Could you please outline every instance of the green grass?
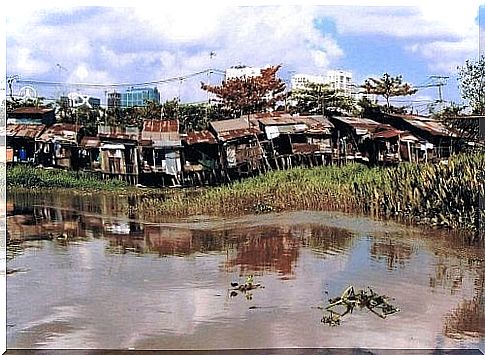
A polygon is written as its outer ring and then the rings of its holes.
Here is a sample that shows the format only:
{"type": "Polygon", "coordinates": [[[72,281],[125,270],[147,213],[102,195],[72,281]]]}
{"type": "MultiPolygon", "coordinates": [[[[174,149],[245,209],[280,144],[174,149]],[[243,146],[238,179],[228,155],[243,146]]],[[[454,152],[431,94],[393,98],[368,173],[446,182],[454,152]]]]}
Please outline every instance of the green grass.
{"type": "Polygon", "coordinates": [[[224,186],[207,189],[196,196],[177,195],[164,201],[152,197],[143,199],[136,210],[142,214],[148,216],[182,217],[204,214],[221,216],[291,210],[335,210],[351,212],[361,212],[373,215],[393,216],[410,219],[414,222],[438,226],[476,230],[480,211],[478,207],[479,199],[484,197],[484,182],[478,175],[485,170],[485,154],[454,155],[447,164],[415,164],[405,163],[393,168],[376,167],[372,168],[353,163],[341,167],[329,166],[308,169],[298,168],[286,171],[274,171],[265,175],[224,186]]]}
{"type": "Polygon", "coordinates": [[[27,188],[32,189],[43,188],[47,188],[51,189],[56,188],[71,188],[83,190],[89,189],[100,190],[117,190],[130,187],[126,182],[119,180],[101,180],[91,174],[83,172],[67,171],[55,169],[47,169],[39,168],[23,165],[17,165],[12,167],[8,167],[6,172],[7,188],[27,188]]]}

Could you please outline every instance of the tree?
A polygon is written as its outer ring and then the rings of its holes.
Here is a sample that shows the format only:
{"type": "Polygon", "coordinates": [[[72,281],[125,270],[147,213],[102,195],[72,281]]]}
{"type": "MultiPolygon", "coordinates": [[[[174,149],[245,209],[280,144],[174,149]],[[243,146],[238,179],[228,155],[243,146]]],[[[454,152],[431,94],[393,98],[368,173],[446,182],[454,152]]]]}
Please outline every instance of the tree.
{"type": "Polygon", "coordinates": [[[388,73],[384,73],[381,79],[371,78],[367,79],[361,87],[365,89],[368,94],[373,94],[380,95],[384,97],[386,101],[386,107],[389,112],[391,107],[391,106],[389,101],[391,97],[398,96],[405,96],[415,94],[417,91],[417,89],[413,88],[407,83],[403,83],[401,74],[395,77],[391,77],[388,73]]]}
{"type": "Polygon", "coordinates": [[[277,102],[282,100],[284,96],[285,85],[283,81],[275,76],[281,65],[269,67],[261,70],[261,75],[252,77],[232,78],[234,79],[224,80],[220,86],[214,86],[203,83],[200,84],[202,89],[216,95],[219,102],[236,114],[246,114],[264,111],[269,108],[274,108],[277,102]]]}
{"type": "Polygon", "coordinates": [[[354,108],[354,104],[351,98],[341,94],[327,84],[314,83],[308,82],[303,88],[292,91],[289,97],[289,101],[294,104],[290,106],[290,111],[300,113],[324,114],[331,109],[336,110],[340,109],[348,111],[352,111],[354,108]]]}
{"type": "Polygon", "coordinates": [[[485,55],[482,55],[478,61],[473,61],[467,60],[464,66],[458,68],[458,77],[462,98],[468,102],[474,114],[485,115],[485,55]]]}
{"type": "Polygon", "coordinates": [[[434,115],[435,119],[442,120],[443,123],[461,138],[468,141],[476,141],[484,138],[480,136],[479,118],[475,116],[464,115],[464,111],[466,110],[466,105],[457,105],[453,103],[446,107],[440,112],[434,115]]]}

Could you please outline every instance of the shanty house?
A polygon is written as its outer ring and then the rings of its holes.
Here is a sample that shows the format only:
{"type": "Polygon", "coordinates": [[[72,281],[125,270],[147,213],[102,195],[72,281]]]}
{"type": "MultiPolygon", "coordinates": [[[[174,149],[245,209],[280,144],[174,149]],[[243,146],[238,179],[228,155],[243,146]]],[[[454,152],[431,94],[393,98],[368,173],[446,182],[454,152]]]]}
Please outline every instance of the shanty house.
{"type": "Polygon", "coordinates": [[[451,131],[441,122],[429,117],[413,115],[389,114],[376,115],[375,119],[383,123],[389,124],[398,129],[408,131],[413,135],[419,139],[419,144],[415,156],[416,161],[424,161],[436,159],[447,158],[456,150],[458,139],[457,135],[451,131]]]}
{"type": "Polygon", "coordinates": [[[99,159],[100,161],[100,167],[103,177],[123,179],[132,183],[138,183],[138,166],[139,162],[137,149],[139,138],[139,129],[135,126],[120,126],[98,125],[98,137],[100,141],[99,149],[100,153],[99,159]]]}
{"type": "Polygon", "coordinates": [[[38,158],[37,162],[44,166],[50,166],[71,169],[77,169],[79,166],[79,158],[78,160],[80,133],[82,135],[83,127],[75,124],[67,123],[57,123],[45,129],[45,130],[36,140],[38,144],[38,158]]]}
{"type": "Polygon", "coordinates": [[[356,117],[333,116],[330,119],[335,126],[336,130],[335,144],[339,153],[339,156],[345,160],[360,160],[369,161],[369,153],[365,146],[366,140],[371,138],[372,133],[377,132],[378,128],[382,126],[382,124],[369,119],[356,117]]]}
{"type": "Polygon", "coordinates": [[[236,169],[240,173],[246,173],[251,172],[256,169],[260,169],[263,156],[263,152],[258,140],[257,136],[260,132],[259,128],[254,126],[248,121],[242,118],[232,119],[210,122],[210,130],[216,137],[219,142],[220,163],[224,170],[232,170],[236,169]]]}
{"type": "Polygon", "coordinates": [[[6,128],[6,143],[7,147],[6,149],[7,157],[6,159],[7,163],[28,163],[35,164],[37,161],[36,153],[38,148],[37,145],[36,140],[42,133],[46,127],[44,124],[15,124],[9,123],[6,128]]]}
{"type": "Polygon", "coordinates": [[[195,131],[187,133],[182,139],[182,141],[184,148],[184,175],[192,184],[197,183],[204,184],[218,178],[218,165],[219,153],[217,140],[213,134],[208,130],[201,131],[195,131]]]}
{"type": "Polygon", "coordinates": [[[7,124],[42,124],[48,126],[55,122],[55,113],[54,109],[47,108],[43,107],[20,107],[7,112],[7,124]]]}
{"type": "Polygon", "coordinates": [[[407,131],[398,130],[388,125],[383,125],[378,130],[371,134],[367,146],[370,162],[374,164],[394,164],[403,161],[416,161],[417,153],[416,149],[419,141],[419,139],[407,131]]]}
{"type": "Polygon", "coordinates": [[[81,138],[79,146],[79,167],[86,170],[95,171],[101,172],[101,161],[100,148],[101,142],[98,137],[89,136],[85,136],[81,138]]]}
{"type": "Polygon", "coordinates": [[[182,175],[181,153],[182,147],[181,138],[179,132],[179,120],[144,120],[141,135],[141,141],[142,173],[145,175],[143,179],[151,180],[156,183],[159,180],[165,186],[165,178],[168,177],[173,185],[181,183],[182,175]]]}

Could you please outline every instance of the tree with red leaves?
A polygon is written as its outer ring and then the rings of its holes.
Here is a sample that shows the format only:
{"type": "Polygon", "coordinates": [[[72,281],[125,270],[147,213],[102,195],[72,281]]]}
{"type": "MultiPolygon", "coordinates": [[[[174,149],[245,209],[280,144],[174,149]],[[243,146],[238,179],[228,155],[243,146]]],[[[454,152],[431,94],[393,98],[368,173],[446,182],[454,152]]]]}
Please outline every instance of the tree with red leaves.
{"type": "Polygon", "coordinates": [[[223,81],[221,85],[215,86],[201,83],[202,89],[216,95],[218,100],[224,106],[236,114],[248,114],[258,112],[263,112],[270,108],[274,108],[277,102],[284,98],[285,83],[280,79],[276,77],[276,73],[280,69],[281,65],[269,67],[261,70],[261,74],[258,76],[235,78],[223,81]]]}

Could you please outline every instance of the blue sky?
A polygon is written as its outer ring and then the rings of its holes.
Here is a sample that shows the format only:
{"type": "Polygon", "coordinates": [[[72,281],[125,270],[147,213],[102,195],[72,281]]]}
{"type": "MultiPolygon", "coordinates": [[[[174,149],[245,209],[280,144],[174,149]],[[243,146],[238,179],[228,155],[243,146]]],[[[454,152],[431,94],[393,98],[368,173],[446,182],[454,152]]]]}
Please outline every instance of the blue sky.
{"type": "MultiPolygon", "coordinates": [[[[338,6],[316,5],[290,6],[275,4],[268,6],[231,6],[215,2],[190,3],[182,1],[172,5],[135,7],[76,7],[63,5],[40,8],[33,4],[27,8],[20,8],[21,4],[8,5],[6,16],[6,43],[7,75],[18,74],[23,81],[29,79],[75,83],[137,83],[164,79],[194,73],[211,67],[223,70],[234,65],[263,66],[269,64],[283,64],[279,75],[287,82],[291,73],[323,74],[328,69],[344,69],[352,71],[357,85],[370,76],[379,76],[386,72],[403,75],[404,80],[416,85],[428,83],[430,74],[451,76],[444,90],[446,100],[460,101],[456,78],[456,66],[463,64],[466,59],[477,59],[479,47],[479,31],[478,18],[480,1],[452,4],[429,5],[426,1],[416,2],[411,6],[338,6]],[[208,56],[211,51],[217,54],[213,57],[208,56]]],[[[204,100],[207,94],[200,90],[200,81],[216,82],[221,79],[220,75],[212,74],[210,78],[204,75],[178,82],[158,85],[163,100],[179,96],[185,102],[204,100]]],[[[97,90],[65,85],[51,87],[49,95],[45,86],[37,85],[36,89],[45,96],[74,91],[80,91],[103,97],[107,87],[97,90]]],[[[423,103],[437,98],[437,88],[429,88],[405,99],[423,103]]],[[[17,83],[15,89],[19,89],[24,83],[17,83]]]]}

